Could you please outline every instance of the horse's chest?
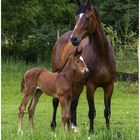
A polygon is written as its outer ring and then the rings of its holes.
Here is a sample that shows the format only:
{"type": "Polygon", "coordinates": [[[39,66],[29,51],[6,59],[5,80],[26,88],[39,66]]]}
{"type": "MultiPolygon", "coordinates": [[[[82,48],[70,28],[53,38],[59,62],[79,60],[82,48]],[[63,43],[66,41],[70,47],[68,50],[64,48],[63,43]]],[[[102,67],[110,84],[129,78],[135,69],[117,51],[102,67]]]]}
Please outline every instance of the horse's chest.
{"type": "Polygon", "coordinates": [[[110,69],[104,66],[100,66],[99,68],[95,68],[95,70],[93,70],[93,75],[90,77],[93,78],[93,82],[95,82],[99,84],[102,84],[110,82],[113,78],[113,74],[111,70],[110,72],[110,69]]]}

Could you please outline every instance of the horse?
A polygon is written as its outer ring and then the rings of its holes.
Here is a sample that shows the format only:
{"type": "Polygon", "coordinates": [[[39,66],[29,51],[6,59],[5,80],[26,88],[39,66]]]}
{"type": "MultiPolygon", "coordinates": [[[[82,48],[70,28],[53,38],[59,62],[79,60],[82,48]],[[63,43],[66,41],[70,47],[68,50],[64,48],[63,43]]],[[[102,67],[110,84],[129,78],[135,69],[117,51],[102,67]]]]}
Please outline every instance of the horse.
{"type": "MultiPolygon", "coordinates": [[[[58,39],[53,48],[52,55],[52,71],[55,72],[61,69],[63,66],[69,54],[73,51],[75,47],[80,46],[83,48],[82,55],[89,70],[89,74],[88,78],[85,83],[81,81],[79,82],[75,81],[74,84],[72,100],[71,107],[71,119],[72,127],[75,132],[77,124],[76,119],[76,109],[78,104],[79,98],[80,95],[84,85],[86,86],[86,93],[89,109],[88,115],[89,119],[89,133],[94,133],[94,120],[96,115],[96,111],[94,101],[94,95],[97,88],[99,87],[103,88],[104,92],[104,115],[106,122],[106,127],[108,128],[110,127],[111,105],[111,98],[113,93],[115,76],[116,70],[116,65],[114,51],[112,45],[108,39],[103,29],[99,15],[95,6],[89,1],[87,1],[83,3],[78,0],[78,9],[75,15],[76,23],[74,29],[71,31],[69,31],[64,34],[58,39]]],[[[59,101],[58,99],[53,98],[53,110],[54,108],[51,124],[51,129],[55,131],[56,123],[56,114],[59,101]]]]}
{"type": "Polygon", "coordinates": [[[24,94],[23,100],[22,101],[19,107],[19,115],[18,113],[19,120],[18,129],[18,133],[22,132],[22,123],[23,119],[24,111],[29,100],[31,97],[31,101],[30,104],[28,108],[29,120],[29,125],[32,130],[34,129],[33,117],[35,110],[35,108],[42,93],[45,93],[46,95],[54,97],[59,99],[61,106],[62,121],[64,128],[67,126],[68,130],[70,127],[70,116],[71,118],[70,111],[71,100],[73,84],[73,79],[80,80],[86,76],[88,72],[88,69],[81,55],[82,51],[82,49],[78,50],[78,48],[77,48],[74,53],[70,54],[62,71],[54,73],[50,72],[46,69],[39,67],[32,68],[27,71],[24,75],[21,85],[21,90],[24,94]]]}

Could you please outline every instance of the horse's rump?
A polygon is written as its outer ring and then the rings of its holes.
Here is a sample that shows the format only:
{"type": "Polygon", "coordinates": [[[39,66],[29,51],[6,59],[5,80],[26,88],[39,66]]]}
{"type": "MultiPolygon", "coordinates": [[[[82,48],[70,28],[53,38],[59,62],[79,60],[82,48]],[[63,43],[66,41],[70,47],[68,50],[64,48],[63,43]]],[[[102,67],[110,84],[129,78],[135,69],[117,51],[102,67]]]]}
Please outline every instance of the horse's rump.
{"type": "Polygon", "coordinates": [[[45,68],[35,67],[36,68],[32,68],[26,71],[22,79],[21,84],[21,92],[24,93],[25,88],[25,84],[29,85],[28,84],[26,84],[30,82],[31,84],[31,80],[33,84],[35,84],[38,78],[42,72],[47,71],[45,68]]]}

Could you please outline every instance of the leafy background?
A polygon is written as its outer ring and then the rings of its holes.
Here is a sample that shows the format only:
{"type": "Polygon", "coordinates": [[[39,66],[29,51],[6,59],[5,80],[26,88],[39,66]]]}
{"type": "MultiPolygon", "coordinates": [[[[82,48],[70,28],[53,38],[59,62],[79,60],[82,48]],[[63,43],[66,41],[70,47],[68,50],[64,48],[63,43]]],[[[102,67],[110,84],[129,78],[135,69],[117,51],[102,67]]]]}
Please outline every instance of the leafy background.
{"type": "MultiPolygon", "coordinates": [[[[59,31],[60,35],[69,30],[73,28],[75,23],[74,15],[77,8],[76,2],[70,3],[66,0],[24,0],[20,1],[16,0],[3,0],[2,3],[2,61],[10,58],[24,61],[27,63],[33,63],[45,61],[50,61],[52,47],[57,39],[57,32],[59,31]]],[[[98,1],[94,0],[94,5],[96,6],[103,23],[105,30],[106,34],[112,39],[116,56],[118,66],[123,60],[127,66],[127,61],[131,61],[130,63],[135,67],[133,71],[137,71],[137,64],[138,58],[137,54],[138,44],[138,0],[107,0],[109,1],[102,0],[98,1]]]]}

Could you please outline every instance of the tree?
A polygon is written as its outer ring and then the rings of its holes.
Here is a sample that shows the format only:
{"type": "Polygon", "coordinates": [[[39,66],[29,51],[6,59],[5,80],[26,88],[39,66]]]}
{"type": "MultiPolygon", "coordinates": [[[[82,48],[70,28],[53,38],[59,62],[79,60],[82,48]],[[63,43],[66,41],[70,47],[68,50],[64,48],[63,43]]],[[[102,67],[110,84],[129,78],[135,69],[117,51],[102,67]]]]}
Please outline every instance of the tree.
{"type": "MultiPolygon", "coordinates": [[[[31,61],[34,62],[39,61],[46,60],[50,59],[51,52],[53,45],[57,38],[57,31],[59,30],[61,36],[65,32],[73,28],[75,23],[74,15],[76,10],[77,6],[76,2],[70,3],[66,0],[29,0],[31,1],[25,0],[20,1],[16,0],[3,0],[2,3],[2,59],[12,57],[15,59],[23,59],[27,61],[31,61]]],[[[123,43],[122,45],[124,45],[131,42],[134,39],[131,39],[134,32],[135,36],[132,37],[138,38],[138,0],[114,0],[116,1],[110,0],[107,1],[103,0],[99,0],[101,1],[94,0],[94,4],[97,8],[101,17],[102,21],[106,26],[110,30],[106,31],[111,33],[108,34],[112,34],[117,33],[117,38],[121,39],[119,41],[123,43]]],[[[113,35],[112,36],[113,39],[113,35]]]]}

